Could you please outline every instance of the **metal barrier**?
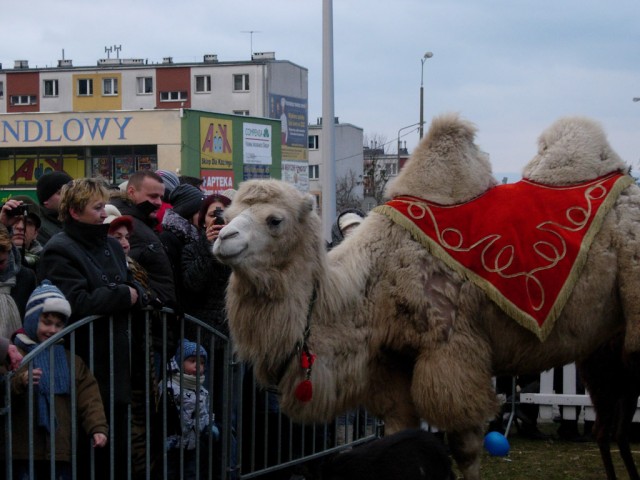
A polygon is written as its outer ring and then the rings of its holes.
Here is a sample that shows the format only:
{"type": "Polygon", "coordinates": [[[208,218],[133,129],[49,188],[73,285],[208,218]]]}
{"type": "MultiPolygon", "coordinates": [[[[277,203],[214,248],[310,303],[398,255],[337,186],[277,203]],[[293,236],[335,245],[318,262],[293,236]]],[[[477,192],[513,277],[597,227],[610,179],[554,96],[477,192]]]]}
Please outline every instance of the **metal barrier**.
{"type": "MultiPolygon", "coordinates": [[[[329,423],[303,426],[294,423],[279,411],[276,397],[256,386],[250,370],[234,360],[229,338],[209,325],[189,315],[177,315],[170,308],[130,313],[126,319],[92,316],[73,323],[26,354],[20,370],[5,374],[0,419],[5,441],[0,457],[5,478],[13,479],[18,467],[27,470],[30,479],[43,467],[47,478],[58,478],[54,475],[67,468],[71,479],[156,479],[179,478],[216,479],[248,479],[303,463],[379,436],[381,425],[363,410],[348,413],[329,423]],[[194,448],[185,448],[182,442],[175,449],[167,449],[167,442],[174,434],[176,413],[183,414],[183,407],[173,405],[163,388],[172,375],[166,367],[184,337],[205,347],[208,354],[204,378],[196,374],[196,385],[201,381],[209,393],[208,413],[211,423],[206,429],[196,421],[194,448]],[[102,381],[102,401],[109,424],[109,441],[104,449],[92,449],[88,436],[81,430],[82,414],[76,389],[77,371],[83,371],[75,355],[81,352],[88,369],[93,373],[104,358],[96,358],[96,351],[106,347],[109,353],[107,385],[102,381]],[[71,389],[68,400],[70,407],[70,439],[61,439],[56,421],[56,404],[53,385],[55,374],[53,347],[63,341],[68,353],[71,389]],[[44,352],[48,353],[51,366],[48,403],[50,438],[50,444],[43,446],[38,418],[38,388],[33,385],[34,359],[44,352]],[[119,362],[128,355],[130,363],[130,402],[119,401],[116,396],[120,380],[114,373],[119,362]],[[114,351],[115,338],[124,325],[128,338],[128,351],[114,351]],[[12,385],[24,371],[28,372],[28,384],[22,393],[12,392],[12,385]],[[56,454],[68,443],[68,463],[56,462],[56,454]],[[38,462],[36,448],[46,448],[44,459],[38,462]],[[25,436],[28,447],[26,452],[14,442],[18,437],[24,444],[25,436]],[[105,337],[96,338],[97,331],[106,332],[105,337]]],[[[186,378],[181,374],[173,378],[183,387],[186,378]]],[[[196,406],[195,417],[199,419],[201,413],[196,406]]],[[[200,399],[196,392],[196,405],[200,399]]]]}

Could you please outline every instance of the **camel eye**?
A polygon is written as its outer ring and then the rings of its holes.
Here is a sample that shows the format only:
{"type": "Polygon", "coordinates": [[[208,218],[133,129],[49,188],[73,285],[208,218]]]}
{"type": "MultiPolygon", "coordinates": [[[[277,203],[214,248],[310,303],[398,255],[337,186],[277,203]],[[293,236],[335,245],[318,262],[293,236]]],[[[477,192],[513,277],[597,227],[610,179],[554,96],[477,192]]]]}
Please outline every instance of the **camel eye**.
{"type": "Polygon", "coordinates": [[[274,228],[279,226],[282,221],[282,218],[277,217],[273,216],[269,216],[267,219],[267,225],[274,228]]]}

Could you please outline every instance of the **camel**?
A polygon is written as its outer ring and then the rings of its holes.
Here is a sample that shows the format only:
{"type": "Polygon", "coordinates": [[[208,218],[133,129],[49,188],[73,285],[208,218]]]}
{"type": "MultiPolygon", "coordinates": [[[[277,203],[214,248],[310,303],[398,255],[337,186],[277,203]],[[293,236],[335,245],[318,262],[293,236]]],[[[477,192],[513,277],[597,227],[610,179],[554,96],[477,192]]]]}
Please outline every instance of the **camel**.
{"type": "MultiPolygon", "coordinates": [[[[480,458],[485,425],[499,409],[491,376],[534,373],[587,357],[600,344],[622,326],[639,323],[633,317],[629,276],[621,275],[624,263],[640,257],[640,246],[627,240],[640,237],[640,190],[634,184],[625,188],[601,221],[570,294],[542,342],[540,335],[516,322],[479,286],[416,240],[416,235],[376,209],[342,244],[327,253],[313,199],[278,179],[243,182],[225,216],[228,221],[212,249],[218,259],[232,268],[226,299],[231,334],[239,357],[253,365],[258,383],[277,388],[281,409],[295,421],[304,423],[329,420],[347,409],[362,405],[385,422],[385,435],[419,426],[420,418],[447,433],[452,454],[465,480],[480,479],[480,458]]],[[[429,131],[387,192],[388,196],[409,195],[447,206],[464,203],[496,188],[489,159],[475,143],[476,126],[453,113],[434,118],[429,131]]],[[[611,160],[614,169],[619,168],[617,156],[611,160]]]]}

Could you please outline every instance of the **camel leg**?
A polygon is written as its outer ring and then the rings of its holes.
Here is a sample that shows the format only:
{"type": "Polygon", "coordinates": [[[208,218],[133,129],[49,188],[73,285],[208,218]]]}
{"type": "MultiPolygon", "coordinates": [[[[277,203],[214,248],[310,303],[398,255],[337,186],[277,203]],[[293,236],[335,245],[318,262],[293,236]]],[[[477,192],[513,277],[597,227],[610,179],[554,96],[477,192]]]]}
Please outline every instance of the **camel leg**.
{"type": "Polygon", "coordinates": [[[471,429],[460,432],[452,432],[447,434],[452,455],[465,480],[480,480],[480,463],[482,448],[484,430],[480,425],[471,429]]]}
{"type": "Polygon", "coordinates": [[[495,391],[492,384],[488,356],[489,348],[483,349],[482,341],[471,341],[460,334],[431,352],[422,353],[417,359],[414,368],[413,382],[411,392],[419,415],[432,425],[449,433],[450,444],[453,456],[466,480],[478,480],[480,476],[480,462],[484,428],[488,420],[495,417],[498,411],[498,404],[495,391]]]}
{"type": "Polygon", "coordinates": [[[640,477],[631,452],[629,441],[629,432],[633,417],[635,413],[637,405],[637,396],[633,395],[627,395],[622,400],[620,417],[616,432],[616,442],[620,450],[620,454],[622,458],[630,480],[640,480],[640,477]]]}
{"type": "Polygon", "coordinates": [[[610,427],[612,419],[611,418],[603,419],[599,413],[593,427],[594,435],[600,452],[601,458],[605,471],[607,480],[616,480],[616,476],[611,454],[611,446],[610,439],[611,429],[610,427]]]}
{"type": "Polygon", "coordinates": [[[410,394],[411,383],[410,368],[404,365],[401,359],[391,356],[387,356],[378,360],[379,361],[372,369],[370,389],[367,396],[369,400],[365,405],[369,412],[384,420],[384,430],[386,436],[409,428],[419,428],[420,420],[410,394]]]}
{"type": "Polygon", "coordinates": [[[638,279],[640,279],[640,242],[637,241],[640,228],[638,225],[634,225],[633,237],[630,236],[625,238],[618,252],[618,268],[619,272],[618,276],[619,290],[622,305],[626,328],[624,344],[624,348],[626,352],[635,352],[640,351],[640,300],[637,294],[638,290],[638,279]],[[635,238],[634,242],[628,239],[635,238]]]}

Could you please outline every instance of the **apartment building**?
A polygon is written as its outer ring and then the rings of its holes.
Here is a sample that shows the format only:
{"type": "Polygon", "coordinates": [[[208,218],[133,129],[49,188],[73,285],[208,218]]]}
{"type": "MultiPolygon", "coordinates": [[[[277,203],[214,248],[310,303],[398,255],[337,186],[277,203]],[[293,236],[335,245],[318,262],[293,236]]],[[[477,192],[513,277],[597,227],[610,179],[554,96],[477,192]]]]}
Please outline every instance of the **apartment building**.
{"type": "MultiPolygon", "coordinates": [[[[338,211],[348,207],[359,207],[363,197],[363,129],[348,123],[340,123],[337,116],[334,121],[335,143],[336,206],[338,211]]],[[[309,135],[308,139],[309,157],[309,193],[315,196],[319,211],[321,214],[322,196],[323,167],[322,150],[322,118],[318,118],[316,125],[309,125],[308,129],[309,135]]]]}
{"type": "Polygon", "coordinates": [[[203,178],[212,191],[222,190],[250,178],[281,178],[294,184],[303,191],[308,190],[307,135],[308,97],[308,70],[287,60],[276,60],[274,52],[253,53],[251,61],[218,61],[217,54],[204,55],[201,62],[175,63],[169,56],[160,63],[151,63],[143,59],[100,58],[95,66],[74,66],[71,60],[61,59],[55,67],[30,68],[27,60],[17,60],[11,69],[0,67],[0,190],[33,189],[38,177],[50,170],[64,170],[73,176],[101,176],[113,183],[120,183],[131,172],[140,169],[168,169],[203,178]]]}

